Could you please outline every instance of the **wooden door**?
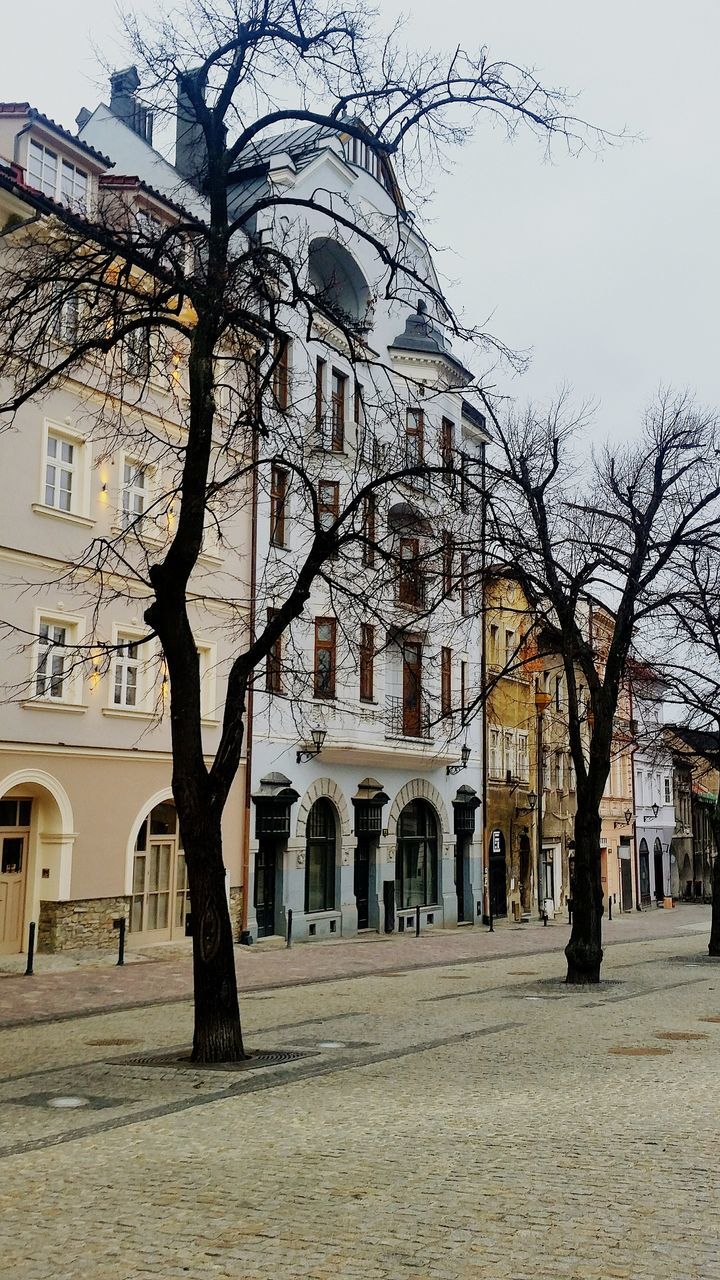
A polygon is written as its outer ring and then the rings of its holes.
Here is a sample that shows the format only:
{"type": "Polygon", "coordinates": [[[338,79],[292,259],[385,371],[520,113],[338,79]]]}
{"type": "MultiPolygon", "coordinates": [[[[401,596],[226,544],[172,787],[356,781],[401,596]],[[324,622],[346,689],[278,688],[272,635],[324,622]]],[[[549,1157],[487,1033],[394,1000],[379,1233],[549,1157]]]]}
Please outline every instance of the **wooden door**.
{"type": "Polygon", "coordinates": [[[22,950],[22,937],[28,846],[28,834],[15,831],[11,833],[5,832],[0,837],[0,953],[5,954],[17,953],[22,950]]]}
{"type": "Polygon", "coordinates": [[[403,645],[403,735],[413,737],[420,737],[422,729],[421,700],[422,674],[422,644],[416,641],[405,641],[403,645]]]}

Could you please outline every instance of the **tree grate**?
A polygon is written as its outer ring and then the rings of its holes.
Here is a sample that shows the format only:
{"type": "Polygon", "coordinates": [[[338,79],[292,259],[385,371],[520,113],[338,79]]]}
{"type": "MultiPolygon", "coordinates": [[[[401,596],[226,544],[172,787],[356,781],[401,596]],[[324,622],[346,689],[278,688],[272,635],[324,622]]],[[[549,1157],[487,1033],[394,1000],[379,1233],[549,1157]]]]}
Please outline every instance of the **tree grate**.
{"type": "Polygon", "coordinates": [[[306,1051],[278,1050],[252,1052],[245,1060],[239,1062],[207,1063],[192,1061],[189,1051],[141,1055],[115,1060],[108,1065],[124,1067],[136,1067],[167,1068],[180,1070],[243,1073],[247,1071],[280,1065],[303,1059],[313,1055],[306,1051]]]}

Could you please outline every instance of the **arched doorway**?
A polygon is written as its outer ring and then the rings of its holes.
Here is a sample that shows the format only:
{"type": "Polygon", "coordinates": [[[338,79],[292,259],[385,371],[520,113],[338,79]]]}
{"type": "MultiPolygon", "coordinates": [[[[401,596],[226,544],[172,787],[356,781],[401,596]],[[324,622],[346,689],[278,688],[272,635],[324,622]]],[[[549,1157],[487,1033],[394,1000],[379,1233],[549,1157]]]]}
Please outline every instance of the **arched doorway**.
{"type": "Polygon", "coordinates": [[[22,948],[23,938],[24,913],[30,845],[32,799],[28,797],[18,798],[3,798],[0,802],[0,954],[18,953],[22,948]]]}
{"type": "Polygon", "coordinates": [[[396,857],[396,906],[401,909],[433,905],[438,902],[438,823],[433,809],[425,800],[417,799],[412,801],[403,808],[398,819],[396,857]]]}
{"type": "Polygon", "coordinates": [[[659,838],[656,838],[654,844],[654,860],[655,892],[656,900],[661,901],[665,896],[665,878],[663,862],[663,855],[662,846],[659,838]]]}
{"type": "Polygon", "coordinates": [[[190,905],[187,872],[175,806],[172,800],[164,800],[154,806],[141,824],[136,837],[133,854],[132,895],[130,919],[130,930],[137,939],[155,942],[185,937],[190,905]]]}
{"type": "Polygon", "coordinates": [[[26,950],[28,921],[42,922],[41,901],[54,903],[67,900],[70,895],[72,853],[75,836],[72,808],[65,789],[52,775],[35,769],[17,771],[0,781],[0,954],[11,954],[26,950]]]}
{"type": "Polygon", "coordinates": [[[308,815],[306,830],[305,885],[305,913],[310,913],[335,910],[336,897],[336,859],[337,831],[336,812],[330,801],[320,797],[313,805],[308,815]]]}
{"type": "Polygon", "coordinates": [[[650,879],[649,849],[646,839],[643,837],[640,842],[639,849],[639,872],[641,905],[649,905],[651,900],[650,879]]]}

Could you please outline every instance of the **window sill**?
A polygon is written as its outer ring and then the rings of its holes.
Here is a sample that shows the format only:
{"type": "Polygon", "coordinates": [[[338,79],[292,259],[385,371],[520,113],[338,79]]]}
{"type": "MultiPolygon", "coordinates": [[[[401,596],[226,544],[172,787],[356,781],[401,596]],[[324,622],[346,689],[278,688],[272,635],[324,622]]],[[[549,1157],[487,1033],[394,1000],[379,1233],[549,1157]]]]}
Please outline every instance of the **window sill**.
{"type": "Polygon", "coordinates": [[[48,517],[55,518],[86,528],[92,528],[96,522],[93,519],[75,514],[71,512],[65,512],[53,507],[48,506],[40,503],[33,503],[31,506],[32,511],[36,514],[48,517]]]}
{"type": "Polygon", "coordinates": [[[156,712],[148,711],[142,708],[127,707],[121,706],[102,707],[102,715],[110,717],[116,717],[150,721],[160,718],[156,712]]]}
{"type": "Polygon", "coordinates": [[[34,698],[23,701],[20,705],[25,709],[43,711],[64,712],[76,714],[82,714],[88,710],[88,704],[80,704],[47,699],[34,698]]]}

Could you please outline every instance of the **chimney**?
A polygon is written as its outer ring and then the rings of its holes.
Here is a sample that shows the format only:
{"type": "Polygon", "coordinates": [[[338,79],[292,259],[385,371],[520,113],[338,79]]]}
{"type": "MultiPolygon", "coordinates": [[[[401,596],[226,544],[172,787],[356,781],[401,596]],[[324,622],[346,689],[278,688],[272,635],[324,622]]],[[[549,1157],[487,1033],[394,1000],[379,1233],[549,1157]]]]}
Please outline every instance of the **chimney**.
{"type": "Polygon", "coordinates": [[[110,82],[111,86],[110,109],[112,113],[150,145],[152,144],[153,119],[151,111],[140,104],[136,98],[136,92],[140,85],[140,81],[136,67],[131,67],[112,73],[110,82]]]}
{"type": "Polygon", "coordinates": [[[201,81],[201,70],[195,69],[179,74],[177,80],[177,105],[175,166],[179,173],[200,189],[204,187],[207,174],[207,152],[205,136],[202,127],[197,119],[189,91],[199,91],[204,98],[204,85],[201,81]]]}

